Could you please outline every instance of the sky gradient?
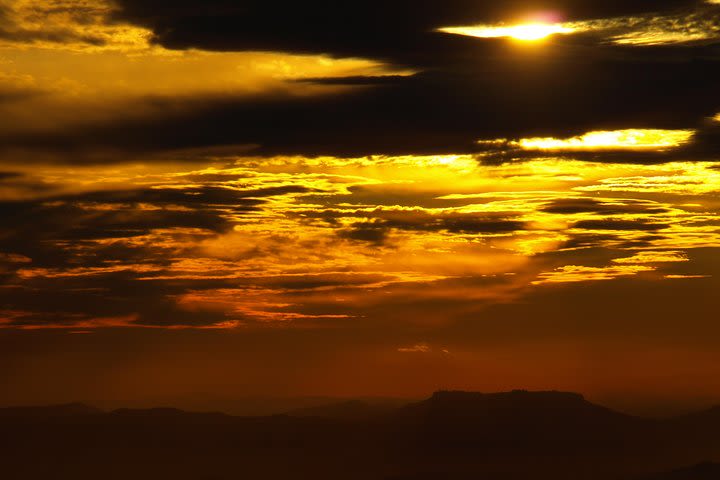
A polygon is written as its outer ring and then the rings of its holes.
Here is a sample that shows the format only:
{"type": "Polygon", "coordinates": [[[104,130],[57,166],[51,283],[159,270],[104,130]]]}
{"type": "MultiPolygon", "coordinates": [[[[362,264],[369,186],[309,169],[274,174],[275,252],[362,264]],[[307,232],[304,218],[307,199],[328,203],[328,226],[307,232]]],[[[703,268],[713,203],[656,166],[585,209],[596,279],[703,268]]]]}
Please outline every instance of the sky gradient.
{"type": "Polygon", "coordinates": [[[494,391],[515,388],[571,390],[618,403],[720,401],[717,309],[720,276],[720,3],[669,0],[608,2],[571,0],[486,2],[482,0],[329,2],[312,0],[281,8],[267,1],[0,0],[0,384],[0,404],[62,401],[157,402],[184,397],[299,396],[421,396],[440,388],[494,391]]]}

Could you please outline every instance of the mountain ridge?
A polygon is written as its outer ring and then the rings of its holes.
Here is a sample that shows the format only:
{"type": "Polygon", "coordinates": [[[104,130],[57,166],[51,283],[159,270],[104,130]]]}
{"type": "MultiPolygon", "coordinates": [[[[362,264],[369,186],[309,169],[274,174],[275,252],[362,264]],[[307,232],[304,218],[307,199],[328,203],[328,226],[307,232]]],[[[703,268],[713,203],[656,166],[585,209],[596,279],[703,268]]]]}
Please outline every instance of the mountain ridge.
{"type": "MultiPolygon", "coordinates": [[[[363,418],[348,418],[365,409],[364,403],[341,404],[338,410],[323,410],[326,417],[281,415],[250,417],[186,411],[170,408],[122,409],[90,415],[98,410],[88,406],[6,409],[0,420],[0,478],[87,480],[99,478],[152,480],[171,477],[186,480],[205,478],[228,480],[238,477],[239,470],[248,478],[286,479],[291,478],[374,480],[394,478],[412,480],[441,478],[450,480],[476,478],[559,480],[615,480],[619,478],[643,480],[654,472],[670,472],[679,465],[694,465],[707,460],[720,461],[720,422],[712,409],[695,417],[666,421],[633,417],[591,403],[578,393],[552,391],[538,392],[518,390],[498,393],[438,391],[429,398],[363,418]],[[42,468],[44,457],[63,464],[63,476],[42,468]],[[18,473],[18,477],[3,476],[4,470],[18,473]],[[104,476],[109,466],[116,470],[111,477],[104,476]],[[55,418],[47,412],[63,413],[55,418]]],[[[657,480],[706,480],[669,476],[657,480]]]]}
{"type": "MultiPolygon", "coordinates": [[[[552,407],[551,401],[559,406],[570,407],[592,407],[630,418],[659,421],[702,421],[710,417],[717,418],[720,422],[720,405],[714,405],[688,413],[664,417],[647,416],[627,413],[589,401],[582,393],[557,390],[537,390],[515,389],[510,391],[498,392],[484,392],[461,390],[438,390],[426,399],[417,401],[396,399],[381,399],[372,401],[364,399],[342,399],[305,407],[293,408],[272,413],[250,414],[236,414],[213,410],[187,409],[164,406],[142,407],[124,407],[104,410],[83,402],[75,402],[45,405],[12,405],[0,407],[0,417],[21,416],[37,414],[56,416],[99,414],[156,414],[160,415],[205,414],[223,415],[229,417],[267,417],[281,415],[304,417],[314,416],[332,418],[340,418],[345,416],[341,410],[346,408],[350,418],[354,415],[353,409],[366,410],[376,409],[378,414],[385,414],[393,410],[411,409],[431,405],[438,409],[449,403],[494,402],[519,400],[547,400],[546,407],[552,407]]],[[[367,415],[360,414],[360,418],[367,418],[367,415]]]]}

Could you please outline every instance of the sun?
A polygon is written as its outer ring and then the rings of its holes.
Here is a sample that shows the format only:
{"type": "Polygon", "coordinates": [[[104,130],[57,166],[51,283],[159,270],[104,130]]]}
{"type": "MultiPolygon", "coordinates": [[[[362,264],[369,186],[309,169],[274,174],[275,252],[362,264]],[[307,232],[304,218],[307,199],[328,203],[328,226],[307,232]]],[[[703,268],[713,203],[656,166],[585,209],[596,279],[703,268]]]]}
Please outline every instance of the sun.
{"type": "Polygon", "coordinates": [[[573,33],[574,29],[566,25],[560,24],[528,23],[508,26],[484,26],[484,25],[464,27],[445,27],[438,30],[442,32],[482,38],[510,38],[522,41],[536,41],[544,39],[552,35],[573,33]]]}
{"type": "Polygon", "coordinates": [[[528,24],[526,25],[520,25],[512,27],[508,27],[507,36],[518,40],[527,41],[535,41],[543,39],[555,34],[565,34],[570,33],[572,29],[560,25],[538,24],[528,24]]]}

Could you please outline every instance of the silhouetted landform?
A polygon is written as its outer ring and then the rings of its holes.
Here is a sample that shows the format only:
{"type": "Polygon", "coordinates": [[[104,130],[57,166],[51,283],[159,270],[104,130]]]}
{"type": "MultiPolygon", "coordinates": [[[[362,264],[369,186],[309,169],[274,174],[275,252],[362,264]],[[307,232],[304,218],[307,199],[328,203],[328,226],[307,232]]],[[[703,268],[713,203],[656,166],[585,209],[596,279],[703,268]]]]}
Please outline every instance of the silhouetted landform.
{"type": "Polygon", "coordinates": [[[388,414],[399,407],[402,402],[398,401],[380,401],[373,403],[360,400],[346,400],[348,401],[337,402],[322,406],[294,409],[286,412],[286,415],[296,417],[315,417],[336,419],[357,420],[367,420],[384,414],[388,414]]]}
{"type": "Polygon", "coordinates": [[[418,437],[438,448],[451,447],[482,446],[489,449],[510,448],[555,449],[582,448],[586,446],[597,448],[604,446],[615,447],[620,438],[629,439],[638,435],[646,425],[646,421],[591,404],[578,394],[557,392],[536,392],[515,391],[507,393],[489,394],[460,392],[437,392],[428,400],[407,406],[398,412],[399,418],[408,422],[408,427],[419,426],[418,437]]]}
{"type": "Polygon", "coordinates": [[[60,479],[87,480],[168,479],[308,479],[449,480],[464,479],[515,480],[531,478],[542,480],[702,480],[718,466],[701,462],[720,460],[720,417],[717,409],[667,420],[654,420],[628,416],[591,403],[574,393],[517,391],[494,394],[439,392],[426,400],[395,408],[375,408],[355,401],[283,415],[260,417],[238,417],[217,413],[192,413],[170,408],[117,410],[105,413],[82,405],[0,410],[0,478],[11,480],[60,479]],[[682,465],[699,465],[688,470],[673,470],[682,465]]]}
{"type": "Polygon", "coordinates": [[[11,418],[43,418],[66,417],[89,415],[96,415],[104,413],[102,410],[80,403],[65,404],[48,406],[30,406],[16,407],[0,408],[0,419],[11,418]]]}
{"type": "MultiPolygon", "coordinates": [[[[211,395],[200,393],[193,393],[186,395],[171,396],[149,401],[150,405],[167,405],[188,411],[204,411],[209,408],[213,410],[236,416],[271,416],[308,408],[316,408],[329,406],[350,401],[359,401],[372,405],[390,405],[398,407],[412,401],[408,399],[377,397],[342,398],[323,396],[298,396],[292,397],[256,396],[239,396],[211,395]]],[[[120,407],[143,408],[147,406],[148,402],[132,405],[125,404],[121,401],[105,403],[105,409],[109,410],[120,407]]]]}

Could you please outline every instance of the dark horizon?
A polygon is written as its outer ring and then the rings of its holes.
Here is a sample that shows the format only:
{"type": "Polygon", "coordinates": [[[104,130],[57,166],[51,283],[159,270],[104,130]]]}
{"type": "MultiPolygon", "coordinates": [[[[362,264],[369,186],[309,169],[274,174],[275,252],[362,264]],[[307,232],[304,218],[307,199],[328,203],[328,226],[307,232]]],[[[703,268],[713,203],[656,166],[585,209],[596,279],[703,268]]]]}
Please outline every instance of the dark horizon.
{"type": "Polygon", "coordinates": [[[506,391],[436,390],[425,395],[403,397],[399,396],[365,395],[332,396],[311,394],[295,396],[264,395],[224,396],[220,394],[208,394],[196,393],[163,398],[136,400],[122,400],[106,398],[86,399],[71,397],[43,403],[35,401],[20,402],[4,401],[0,398],[0,409],[61,407],[69,405],[81,405],[108,413],[119,409],[175,409],[191,413],[220,413],[233,416],[257,416],[280,415],[299,410],[321,408],[350,403],[360,403],[365,405],[392,408],[422,401],[439,392],[463,392],[489,395],[519,391],[524,391],[533,393],[546,392],[573,393],[581,396],[591,403],[622,413],[643,418],[669,418],[704,412],[720,406],[720,399],[702,398],[690,400],[674,398],[595,398],[579,392],[570,392],[559,390],[530,390],[518,388],[506,391]]]}
{"type": "Polygon", "coordinates": [[[181,396],[175,399],[161,399],[125,402],[117,400],[101,399],[90,401],[79,399],[41,404],[31,402],[23,403],[4,403],[0,400],[0,410],[25,409],[38,409],[72,407],[81,407],[105,413],[110,413],[120,410],[143,410],[168,409],[191,413],[218,413],[231,416],[268,416],[290,414],[297,412],[318,410],[352,404],[370,407],[380,407],[390,410],[421,402],[439,394],[452,393],[493,396],[520,392],[532,394],[554,393],[580,396],[588,402],[614,411],[632,416],[651,419],[655,418],[664,419],[701,413],[720,408],[720,400],[703,399],[688,403],[667,400],[663,402],[648,400],[642,403],[636,400],[610,402],[594,399],[579,392],[572,392],[557,390],[538,390],[516,389],[507,391],[485,392],[462,390],[444,390],[440,389],[423,396],[412,397],[382,396],[335,396],[309,395],[290,397],[263,395],[249,395],[241,397],[227,397],[197,394],[181,396]]]}
{"type": "Polygon", "coordinates": [[[720,408],[671,419],[646,419],[625,415],[588,402],[579,394],[552,391],[540,392],[517,391],[488,394],[444,391],[410,405],[376,408],[355,404],[301,410],[281,415],[257,417],[234,417],[219,413],[191,413],[168,408],[139,410],[126,409],[104,412],[80,404],[32,409],[0,409],[0,455],[5,473],[24,474],[21,478],[43,478],[46,467],[59,460],[63,466],[52,478],[97,478],[98,472],[105,472],[103,478],[156,478],[160,473],[178,478],[236,478],[240,477],[283,478],[381,478],[385,479],[468,478],[481,474],[504,479],[536,478],[553,479],[653,479],[711,480],[719,471],[717,430],[720,426],[720,408]],[[31,458],[43,459],[31,466],[26,463],[31,458]]]}

